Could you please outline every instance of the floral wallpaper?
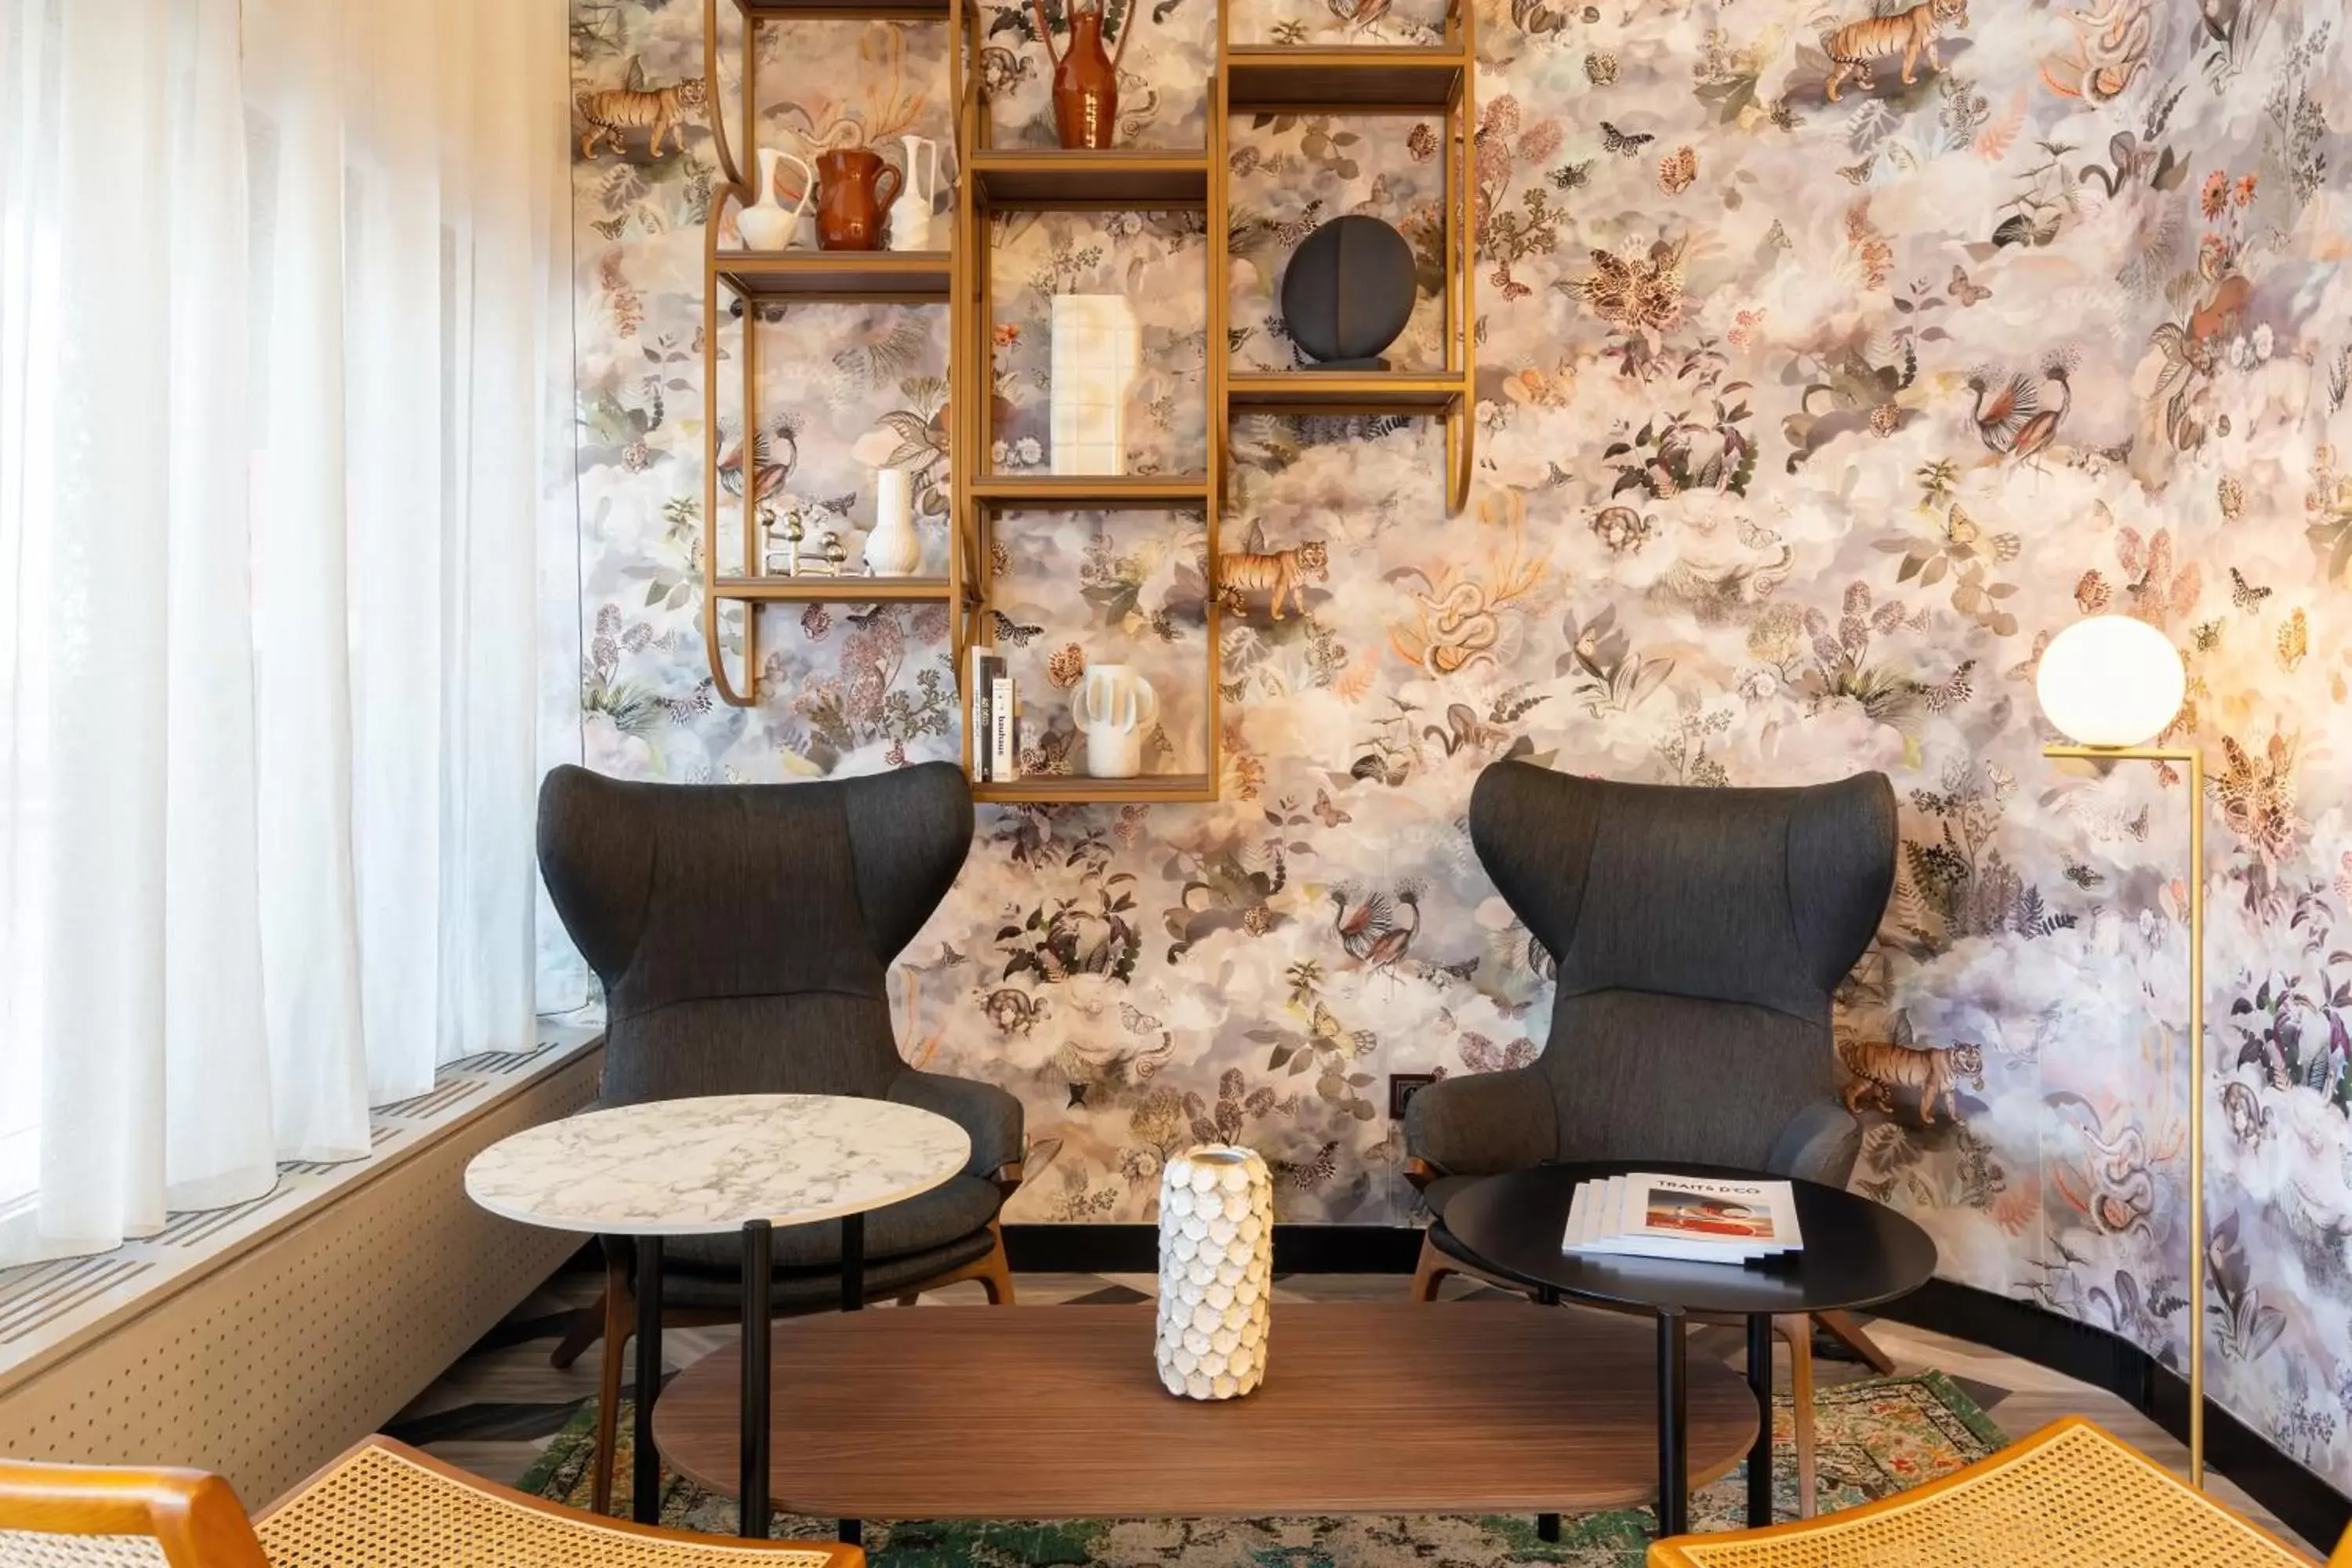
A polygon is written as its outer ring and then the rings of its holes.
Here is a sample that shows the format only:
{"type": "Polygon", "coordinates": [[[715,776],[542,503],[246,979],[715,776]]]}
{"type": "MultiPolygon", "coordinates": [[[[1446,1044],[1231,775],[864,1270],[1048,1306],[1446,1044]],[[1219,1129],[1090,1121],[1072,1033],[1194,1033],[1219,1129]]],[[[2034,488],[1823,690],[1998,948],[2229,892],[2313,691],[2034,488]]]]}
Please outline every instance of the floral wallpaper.
{"type": "MultiPolygon", "coordinates": [[[[1018,1220],[1142,1220],[1168,1152],[1205,1136],[1245,1140],[1276,1161],[1286,1219],[1410,1222],[1388,1074],[1483,1072],[1529,1059],[1546,1027],[1549,963],[1485,881],[1463,830],[1471,781],[1501,756],[1626,779],[1740,786],[1887,771],[1905,800],[1900,881],[1875,948],[1850,982],[1838,1044],[1868,1131],[1856,1183],[1930,1226],[1950,1277],[2110,1328],[2179,1363],[2186,1328],[2188,791],[2179,772],[2049,762],[2030,683],[2047,638],[2085,612],[2137,615],[2179,644],[2192,687],[2169,738],[2206,754],[2211,1373],[2220,1397],[2340,1487],[2352,1477],[2352,753],[2341,741],[2352,661],[2352,193],[2342,119],[2352,80],[2338,6],[2298,0],[1933,0],[1874,18],[1868,0],[1481,0],[1477,142],[1479,454],[1472,504],[1445,515],[1437,431],[1412,421],[1243,419],[1226,545],[1326,546],[1299,614],[1228,616],[1221,641],[1223,798],[1213,806],[983,811],[969,869],[900,969],[908,1054],[1019,1091],[1034,1140],[1018,1220]]],[[[592,764],[621,773],[715,782],[836,775],[955,752],[959,718],[939,611],[778,607],[762,628],[765,701],[748,712],[713,701],[698,629],[699,244],[712,168],[702,113],[688,112],[683,153],[648,154],[642,125],[578,162],[583,740],[592,764]]],[[[942,548],[946,323],[940,310],[804,306],[763,320],[764,427],[724,429],[728,481],[859,517],[875,463],[919,467],[933,551],[942,548]]],[[[1205,246],[1196,216],[1089,214],[1011,219],[998,228],[994,467],[1043,461],[1046,301],[1057,290],[1122,291],[1137,305],[1150,364],[1129,400],[1130,468],[1187,468],[1202,447],[1205,246]]],[[[1197,766],[1206,752],[1201,520],[1124,514],[1013,520],[997,610],[1043,721],[1034,765],[1056,766],[1060,678],[1109,648],[1146,663],[1168,707],[1155,767],[1197,766]]],[[[1424,299],[1397,363],[1430,363],[1435,342],[1436,126],[1316,116],[1234,124],[1231,355],[1238,366],[1290,363],[1273,291],[1287,247],[1323,217],[1364,210],[1394,221],[1423,254],[1424,299]]],[[[850,122],[883,148],[945,128],[944,28],[833,23],[765,30],[761,139],[782,143],[850,122]]],[[[1131,143],[1198,144],[1215,21],[1212,0],[1151,0],[1129,55],[1121,132],[1131,143]]],[[[700,8],[684,0],[574,0],[575,73],[583,94],[698,75],[700,8]]],[[[1437,18],[1383,0],[1234,0],[1239,37],[1409,42],[1437,18]]],[[[987,0],[987,79],[1000,144],[1047,140],[1045,73],[1024,7],[987,0]]]]}

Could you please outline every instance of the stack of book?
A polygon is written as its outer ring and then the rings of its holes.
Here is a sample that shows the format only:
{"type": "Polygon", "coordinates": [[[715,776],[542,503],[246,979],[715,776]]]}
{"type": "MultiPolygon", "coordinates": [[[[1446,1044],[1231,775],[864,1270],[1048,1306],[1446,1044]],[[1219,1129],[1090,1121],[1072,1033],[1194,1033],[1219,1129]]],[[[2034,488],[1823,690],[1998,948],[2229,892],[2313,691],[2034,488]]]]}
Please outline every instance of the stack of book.
{"type": "Polygon", "coordinates": [[[1580,1184],[1572,1196],[1563,1253],[1744,1264],[1802,1249],[1790,1183],[1783,1181],[1717,1180],[1642,1173],[1580,1184]]]}
{"type": "Polygon", "coordinates": [[[1020,778],[1017,685],[1008,674],[1004,659],[984,646],[974,644],[970,649],[969,716],[973,776],[977,782],[1012,782],[1020,778]]]}

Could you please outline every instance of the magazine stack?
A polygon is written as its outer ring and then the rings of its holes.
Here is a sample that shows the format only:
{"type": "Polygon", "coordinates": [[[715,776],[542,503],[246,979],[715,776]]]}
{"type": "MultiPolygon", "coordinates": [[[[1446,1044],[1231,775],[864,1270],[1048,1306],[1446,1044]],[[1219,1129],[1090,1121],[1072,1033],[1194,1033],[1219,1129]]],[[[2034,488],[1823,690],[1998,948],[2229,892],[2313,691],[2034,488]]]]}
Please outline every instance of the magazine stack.
{"type": "Polygon", "coordinates": [[[1622,1257],[1746,1264],[1802,1249],[1791,1186],[1788,1182],[1721,1180],[1636,1173],[1580,1184],[1573,1195],[1562,1252],[1573,1255],[1622,1257]]]}

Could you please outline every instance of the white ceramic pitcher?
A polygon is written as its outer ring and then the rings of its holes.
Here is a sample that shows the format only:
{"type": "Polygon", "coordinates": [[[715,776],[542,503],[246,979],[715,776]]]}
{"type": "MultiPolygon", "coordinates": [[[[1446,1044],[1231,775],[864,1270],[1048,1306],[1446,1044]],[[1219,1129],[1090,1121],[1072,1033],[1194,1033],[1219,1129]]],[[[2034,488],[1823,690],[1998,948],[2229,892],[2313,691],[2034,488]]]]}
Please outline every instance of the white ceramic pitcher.
{"type": "Polygon", "coordinates": [[[927,251],[945,248],[934,236],[934,205],[940,184],[940,144],[936,141],[909,133],[902,138],[905,153],[904,184],[888,214],[887,244],[892,251],[927,251]]]}
{"type": "Polygon", "coordinates": [[[1160,709],[1156,694],[1148,680],[1124,664],[1089,665],[1073,699],[1073,719],[1086,738],[1087,774],[1105,779],[1135,777],[1141,773],[1142,742],[1157,722],[1160,709]]]}
{"type": "Polygon", "coordinates": [[[816,191],[816,178],[811,167],[797,156],[781,149],[762,148],[759,152],[761,199],[738,212],[738,227],[746,249],[758,253],[785,250],[795,243],[801,223],[816,191]],[[803,176],[803,189],[798,205],[788,209],[780,203],[776,195],[778,167],[788,161],[803,176]]]}

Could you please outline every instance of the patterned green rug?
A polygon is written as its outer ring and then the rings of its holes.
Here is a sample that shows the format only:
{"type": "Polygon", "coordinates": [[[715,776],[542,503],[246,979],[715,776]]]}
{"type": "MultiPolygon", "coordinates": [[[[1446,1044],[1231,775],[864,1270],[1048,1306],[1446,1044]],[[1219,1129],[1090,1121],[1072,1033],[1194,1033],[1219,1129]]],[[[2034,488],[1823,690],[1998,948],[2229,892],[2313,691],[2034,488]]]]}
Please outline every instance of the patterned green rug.
{"type": "MultiPolygon", "coordinates": [[[[1560,1542],[1539,1542],[1533,1516],[1313,1516],[1234,1520],[942,1521],[866,1521],[866,1544],[876,1568],[1505,1568],[1517,1564],[1566,1564],[1580,1568],[1639,1568],[1654,1522],[1649,1510],[1625,1510],[1565,1520],[1560,1542]]],[[[1818,1392],[1816,1424],[1823,1511],[1901,1491],[1992,1452],[2007,1440],[1989,1417],[1947,1376],[1929,1373],[1845,1384],[1818,1392]]],[[[583,1406],[520,1483],[522,1489],[584,1508],[589,1504],[593,1406],[583,1406]]],[[[736,1529],[733,1502],[666,1473],[661,1517],[667,1524],[722,1534],[736,1529]]],[[[1733,1528],[1745,1521],[1745,1479],[1738,1468],[1693,1496],[1692,1517],[1697,1529],[1733,1528]]],[[[1776,1400],[1776,1493],[1780,1518],[1795,1517],[1790,1406],[1776,1400]]],[[[630,1464],[629,1413],[623,1405],[615,1510],[626,1514],[630,1464]]],[[[779,1514],[776,1535],[832,1538],[834,1522],[779,1514]]]]}

